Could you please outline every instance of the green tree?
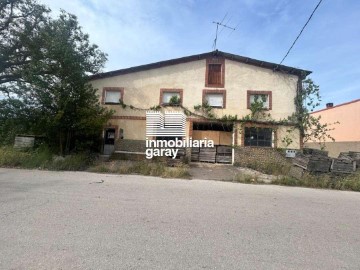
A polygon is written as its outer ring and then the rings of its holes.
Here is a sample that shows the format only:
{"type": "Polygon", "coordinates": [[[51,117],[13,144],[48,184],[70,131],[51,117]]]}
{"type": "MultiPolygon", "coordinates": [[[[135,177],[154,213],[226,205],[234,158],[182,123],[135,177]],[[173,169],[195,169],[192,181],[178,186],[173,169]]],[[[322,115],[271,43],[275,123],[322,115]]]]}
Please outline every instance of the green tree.
{"type": "Polygon", "coordinates": [[[335,141],[335,139],[328,133],[335,128],[331,127],[338,122],[330,123],[321,123],[321,116],[316,117],[311,114],[320,104],[321,101],[320,90],[319,86],[314,83],[312,79],[309,78],[302,81],[302,87],[298,93],[297,97],[295,99],[295,103],[297,108],[297,112],[292,118],[292,120],[296,121],[298,124],[303,142],[313,141],[317,142],[324,148],[325,144],[323,143],[327,140],[335,141]]]}
{"type": "Polygon", "coordinates": [[[8,0],[5,13],[9,18],[0,22],[0,29],[6,29],[0,35],[13,32],[13,39],[22,44],[20,49],[9,49],[15,41],[7,41],[8,45],[0,48],[0,55],[6,54],[1,63],[0,76],[3,80],[0,84],[1,89],[5,97],[0,102],[0,135],[4,135],[9,140],[17,131],[28,132],[46,135],[48,144],[58,150],[60,154],[67,153],[73,150],[79,150],[93,148],[98,145],[98,139],[103,126],[107,121],[111,113],[100,106],[95,90],[88,82],[88,75],[99,72],[106,61],[106,55],[100,51],[96,45],[90,43],[88,35],[83,33],[75,16],[62,11],[58,19],[52,19],[48,16],[49,10],[31,0],[8,0]],[[27,32],[27,25],[34,25],[35,32],[28,38],[23,37],[27,32]],[[19,50],[23,52],[25,61],[17,62],[19,50]],[[34,11],[34,16],[29,19],[25,16],[29,10],[34,11]],[[21,20],[16,19],[21,16],[21,20]]]}

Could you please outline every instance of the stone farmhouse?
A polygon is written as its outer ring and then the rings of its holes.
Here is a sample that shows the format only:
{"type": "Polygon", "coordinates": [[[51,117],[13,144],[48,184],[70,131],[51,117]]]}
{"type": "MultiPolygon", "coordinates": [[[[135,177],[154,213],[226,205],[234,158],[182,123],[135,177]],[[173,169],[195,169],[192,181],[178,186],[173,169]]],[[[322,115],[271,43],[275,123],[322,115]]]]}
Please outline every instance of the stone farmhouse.
{"type": "MultiPolygon", "coordinates": [[[[126,153],[131,152],[140,154],[145,152],[146,126],[146,118],[145,114],[147,110],[173,111],[183,111],[187,114],[186,125],[186,138],[199,139],[213,139],[215,144],[214,157],[204,161],[235,163],[250,151],[258,151],[258,155],[262,156],[262,150],[278,148],[297,149],[302,148],[300,134],[295,123],[284,121],[297,111],[294,100],[301,88],[301,81],[312,72],[309,71],[218,51],[205,53],[123,69],[102,73],[91,76],[91,83],[97,89],[101,103],[105,106],[115,111],[107,126],[104,127],[104,153],[109,154],[113,152],[126,153]],[[259,115],[255,117],[253,105],[260,102],[261,106],[255,113],[259,115]]],[[[198,160],[197,149],[193,150],[191,155],[194,161],[198,160]]]]}

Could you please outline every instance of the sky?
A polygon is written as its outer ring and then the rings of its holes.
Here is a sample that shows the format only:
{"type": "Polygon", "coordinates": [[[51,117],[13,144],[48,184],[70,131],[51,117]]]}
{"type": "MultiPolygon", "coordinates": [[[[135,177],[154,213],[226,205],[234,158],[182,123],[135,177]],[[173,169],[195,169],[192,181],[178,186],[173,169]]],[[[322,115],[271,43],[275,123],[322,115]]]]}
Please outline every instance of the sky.
{"type": "MultiPolygon", "coordinates": [[[[217,50],[270,62],[279,63],[297,36],[319,0],[171,0],[37,0],[52,9],[54,16],[62,9],[77,16],[78,20],[84,31],[90,35],[90,40],[101,48],[109,56],[104,71],[114,70],[212,51],[216,27],[213,21],[219,21],[237,30],[221,29],[217,44],[217,50]]],[[[320,109],[331,101],[335,105],[360,98],[360,0],[323,0],[313,17],[283,64],[312,71],[311,77],[320,87],[322,98],[320,109]]]]}

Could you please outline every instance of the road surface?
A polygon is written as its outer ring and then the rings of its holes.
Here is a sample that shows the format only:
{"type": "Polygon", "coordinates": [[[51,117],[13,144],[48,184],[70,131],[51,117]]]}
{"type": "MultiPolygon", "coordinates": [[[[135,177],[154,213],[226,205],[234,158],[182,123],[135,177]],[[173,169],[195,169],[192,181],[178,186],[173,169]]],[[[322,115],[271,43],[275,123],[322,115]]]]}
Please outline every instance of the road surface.
{"type": "Polygon", "coordinates": [[[360,269],[360,193],[264,185],[253,185],[201,180],[180,180],[138,176],[100,174],[81,172],[55,172],[31,170],[0,169],[0,269],[277,269],[360,269]]]}

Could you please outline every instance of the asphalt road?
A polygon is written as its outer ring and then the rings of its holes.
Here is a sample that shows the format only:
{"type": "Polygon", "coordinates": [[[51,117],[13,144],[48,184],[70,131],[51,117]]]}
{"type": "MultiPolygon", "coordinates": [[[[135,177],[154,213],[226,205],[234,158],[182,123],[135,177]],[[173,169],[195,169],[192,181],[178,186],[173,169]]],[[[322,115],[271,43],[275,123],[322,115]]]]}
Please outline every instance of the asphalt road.
{"type": "Polygon", "coordinates": [[[126,175],[120,176],[79,172],[56,172],[0,169],[0,269],[288,269],[360,269],[360,193],[285,187],[266,185],[251,185],[201,180],[178,180],[126,175]]]}

